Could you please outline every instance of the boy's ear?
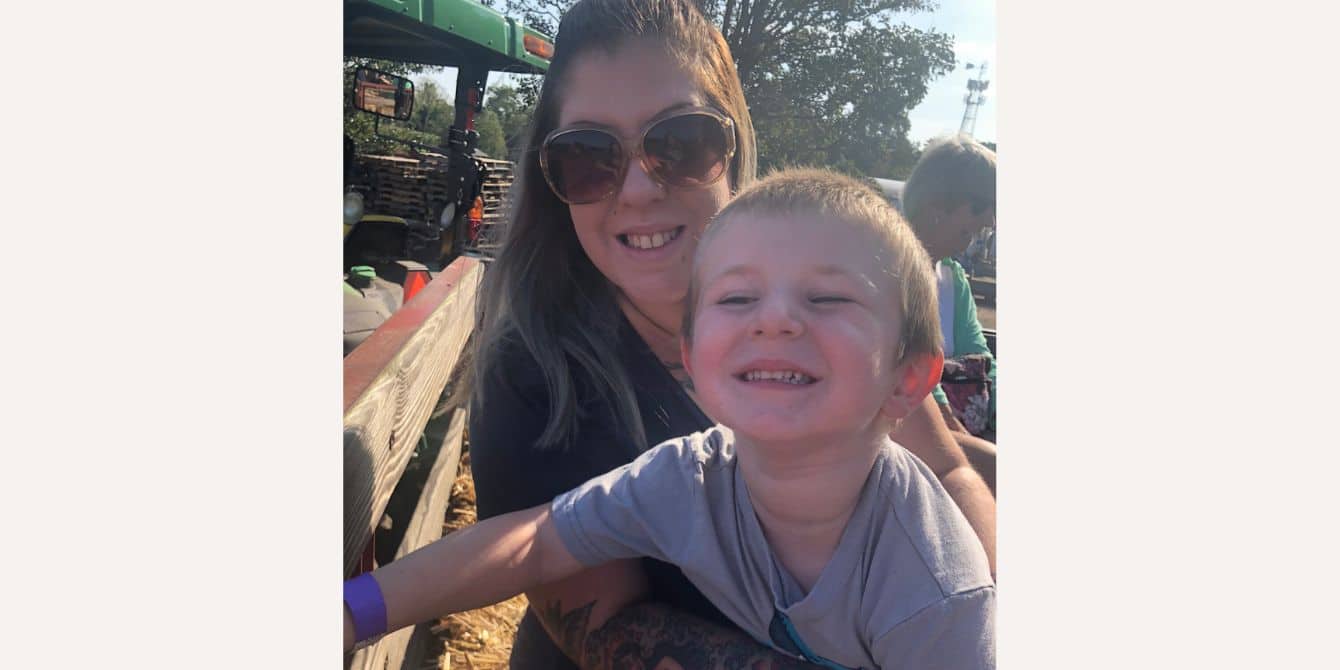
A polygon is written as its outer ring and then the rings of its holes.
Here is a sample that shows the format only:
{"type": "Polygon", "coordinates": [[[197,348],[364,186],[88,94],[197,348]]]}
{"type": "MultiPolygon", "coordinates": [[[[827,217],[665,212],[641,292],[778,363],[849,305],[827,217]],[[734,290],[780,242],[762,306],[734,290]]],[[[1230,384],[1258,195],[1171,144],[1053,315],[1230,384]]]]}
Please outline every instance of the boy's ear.
{"type": "Polygon", "coordinates": [[[938,352],[912,356],[905,360],[895,371],[896,385],[882,409],[884,415],[893,420],[900,420],[919,407],[924,399],[939,382],[942,374],[944,359],[943,353],[938,352]]]}

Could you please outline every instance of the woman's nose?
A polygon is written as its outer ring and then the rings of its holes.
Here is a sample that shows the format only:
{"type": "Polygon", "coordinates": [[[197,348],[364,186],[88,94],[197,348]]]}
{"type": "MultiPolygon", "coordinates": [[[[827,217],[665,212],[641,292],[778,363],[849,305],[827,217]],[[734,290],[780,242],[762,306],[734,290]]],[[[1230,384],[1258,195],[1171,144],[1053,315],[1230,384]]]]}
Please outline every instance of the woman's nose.
{"type": "Polygon", "coordinates": [[[618,196],[620,204],[628,206],[638,206],[647,204],[663,198],[665,194],[665,188],[647,173],[640,162],[636,157],[630,156],[629,161],[618,196]]]}

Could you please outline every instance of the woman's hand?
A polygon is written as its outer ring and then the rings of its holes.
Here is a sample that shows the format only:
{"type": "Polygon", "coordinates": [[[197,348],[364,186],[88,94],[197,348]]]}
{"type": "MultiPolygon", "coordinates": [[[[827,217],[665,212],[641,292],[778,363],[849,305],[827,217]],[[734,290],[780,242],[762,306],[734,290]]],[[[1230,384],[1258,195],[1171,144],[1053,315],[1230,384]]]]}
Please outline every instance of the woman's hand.
{"type": "Polygon", "coordinates": [[[947,428],[952,432],[969,433],[967,429],[954,415],[951,406],[947,404],[937,402],[936,406],[945,422],[947,428]]]}

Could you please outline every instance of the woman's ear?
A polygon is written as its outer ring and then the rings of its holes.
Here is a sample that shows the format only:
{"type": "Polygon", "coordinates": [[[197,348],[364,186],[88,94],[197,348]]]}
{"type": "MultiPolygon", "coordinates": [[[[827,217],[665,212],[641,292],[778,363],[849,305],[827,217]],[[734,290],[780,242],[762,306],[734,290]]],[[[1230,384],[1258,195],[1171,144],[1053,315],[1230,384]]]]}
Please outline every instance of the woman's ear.
{"type": "Polygon", "coordinates": [[[944,356],[941,351],[910,356],[901,363],[894,372],[896,383],[893,390],[883,406],[882,411],[885,416],[894,421],[902,419],[918,408],[924,399],[939,382],[943,371],[944,356]]]}

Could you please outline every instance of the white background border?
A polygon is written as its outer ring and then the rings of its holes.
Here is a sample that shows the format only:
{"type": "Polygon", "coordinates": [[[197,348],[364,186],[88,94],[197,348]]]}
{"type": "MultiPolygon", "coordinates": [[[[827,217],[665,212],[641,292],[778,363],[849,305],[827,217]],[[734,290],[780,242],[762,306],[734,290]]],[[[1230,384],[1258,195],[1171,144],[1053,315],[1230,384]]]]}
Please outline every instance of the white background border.
{"type": "MultiPolygon", "coordinates": [[[[999,11],[999,188],[1001,364],[1000,667],[1315,667],[1332,663],[1335,544],[1334,314],[1335,180],[1333,14],[1304,16],[1299,2],[1232,10],[1221,4],[1017,2],[999,11]]],[[[97,5],[11,13],[0,32],[8,72],[5,266],[10,310],[4,329],[8,636],[13,667],[336,667],[338,656],[341,506],[339,303],[334,283],[340,164],[340,13],[268,1],[220,5],[97,5]]]]}

